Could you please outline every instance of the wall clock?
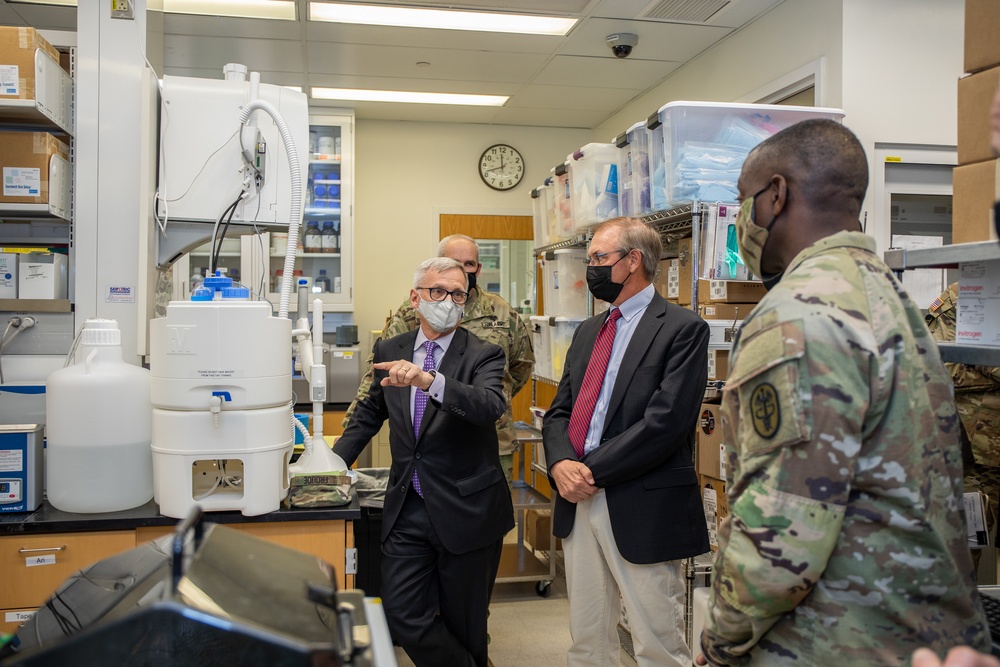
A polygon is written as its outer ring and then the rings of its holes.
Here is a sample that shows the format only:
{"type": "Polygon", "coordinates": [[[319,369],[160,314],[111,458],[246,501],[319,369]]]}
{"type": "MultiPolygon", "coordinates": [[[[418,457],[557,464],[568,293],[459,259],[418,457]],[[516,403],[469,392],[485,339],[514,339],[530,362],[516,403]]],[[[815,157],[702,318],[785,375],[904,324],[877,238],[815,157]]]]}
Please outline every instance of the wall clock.
{"type": "Polygon", "coordinates": [[[495,190],[504,191],[512,189],[520,182],[524,175],[524,162],[520,153],[511,146],[504,144],[496,144],[486,149],[481,156],[479,162],[479,173],[484,183],[495,190]]]}

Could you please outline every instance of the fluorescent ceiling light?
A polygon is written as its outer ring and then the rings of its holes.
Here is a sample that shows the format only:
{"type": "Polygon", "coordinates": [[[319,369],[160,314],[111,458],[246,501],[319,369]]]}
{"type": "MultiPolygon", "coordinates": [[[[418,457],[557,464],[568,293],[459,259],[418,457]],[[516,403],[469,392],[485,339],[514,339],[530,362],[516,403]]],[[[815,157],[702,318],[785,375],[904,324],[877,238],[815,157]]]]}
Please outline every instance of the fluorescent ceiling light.
{"type": "Polygon", "coordinates": [[[412,8],[408,7],[314,2],[309,2],[310,20],[371,25],[496,32],[550,35],[564,36],[575,24],[578,19],[546,16],[412,8]]]}
{"type": "Polygon", "coordinates": [[[295,0],[162,0],[164,12],[218,16],[271,19],[290,20],[296,20],[295,0]]]}
{"type": "MultiPolygon", "coordinates": [[[[162,11],[169,13],[176,13],[245,18],[255,18],[289,20],[296,20],[295,0],[162,0],[162,11]]],[[[10,0],[19,3],[73,6],[77,6],[77,0],[10,0]]]]}
{"type": "Polygon", "coordinates": [[[508,100],[507,96],[440,93],[351,89],[312,87],[311,96],[315,99],[412,103],[452,105],[501,106],[508,100]]]}

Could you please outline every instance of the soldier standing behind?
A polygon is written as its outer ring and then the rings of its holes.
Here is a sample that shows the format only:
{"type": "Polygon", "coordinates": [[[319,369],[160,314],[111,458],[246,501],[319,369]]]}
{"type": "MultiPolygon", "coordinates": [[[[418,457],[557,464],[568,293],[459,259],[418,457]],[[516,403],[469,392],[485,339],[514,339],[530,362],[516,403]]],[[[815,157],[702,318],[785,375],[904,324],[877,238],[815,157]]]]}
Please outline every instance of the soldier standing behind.
{"type": "Polygon", "coordinates": [[[868,183],[867,156],[854,134],[836,122],[804,121],[776,134],[749,153],[738,182],[742,205],[736,224],[742,258],[770,290],[745,321],[734,347],[732,369],[723,397],[722,423],[731,450],[730,516],[720,530],[710,602],[697,664],[727,665],[906,664],[914,649],[928,645],[939,654],[960,643],[985,650],[990,643],[966,540],[959,427],[948,377],[920,313],[876,253],[874,240],[861,232],[858,218],[868,183]]]}
{"type": "MultiPolygon", "coordinates": [[[[513,473],[513,455],[517,447],[510,402],[530,379],[535,359],[528,331],[516,310],[500,296],[487,292],[475,283],[481,269],[478,246],[472,238],[459,234],[447,236],[439,243],[438,257],[448,257],[462,263],[468,276],[470,297],[464,307],[464,314],[460,325],[481,340],[498,345],[503,349],[506,359],[503,387],[506,403],[505,412],[497,422],[500,462],[510,486],[513,473]]],[[[407,300],[388,319],[381,336],[383,340],[419,328],[419,321],[416,313],[407,300]]],[[[371,354],[355,400],[348,409],[342,425],[347,426],[358,402],[367,396],[373,376],[371,354]]]]}
{"type": "MultiPolygon", "coordinates": [[[[1000,368],[948,363],[944,365],[950,373],[954,384],[956,405],[963,428],[963,444],[971,447],[972,461],[966,460],[964,483],[966,492],[978,491],[987,497],[987,530],[993,536],[998,514],[998,500],[1000,496],[1000,368]]],[[[949,286],[930,306],[925,319],[935,340],[945,342],[954,342],[958,300],[957,295],[958,287],[956,283],[949,286]]],[[[977,567],[981,550],[975,549],[973,557],[977,567]]]]}

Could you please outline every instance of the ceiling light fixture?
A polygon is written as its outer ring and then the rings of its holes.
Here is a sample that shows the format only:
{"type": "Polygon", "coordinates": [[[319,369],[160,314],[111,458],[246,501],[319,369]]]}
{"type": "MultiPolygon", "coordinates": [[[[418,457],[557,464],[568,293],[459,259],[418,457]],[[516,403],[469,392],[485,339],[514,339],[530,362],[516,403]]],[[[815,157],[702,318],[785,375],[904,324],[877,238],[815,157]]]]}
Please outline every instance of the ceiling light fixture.
{"type": "Polygon", "coordinates": [[[494,106],[502,106],[507,100],[509,96],[439,93],[354,89],[314,87],[311,90],[311,97],[318,99],[410,103],[453,105],[494,106]]]}
{"type": "Polygon", "coordinates": [[[565,36],[577,22],[575,18],[498,13],[428,9],[406,7],[335,3],[311,1],[309,5],[309,20],[316,21],[386,26],[532,34],[565,36]]]}
{"type": "MultiPolygon", "coordinates": [[[[189,14],[243,18],[255,18],[285,20],[296,20],[295,0],[162,0],[162,8],[165,13],[189,14]]],[[[77,0],[8,0],[16,3],[73,6],[78,4],[77,0]]]]}

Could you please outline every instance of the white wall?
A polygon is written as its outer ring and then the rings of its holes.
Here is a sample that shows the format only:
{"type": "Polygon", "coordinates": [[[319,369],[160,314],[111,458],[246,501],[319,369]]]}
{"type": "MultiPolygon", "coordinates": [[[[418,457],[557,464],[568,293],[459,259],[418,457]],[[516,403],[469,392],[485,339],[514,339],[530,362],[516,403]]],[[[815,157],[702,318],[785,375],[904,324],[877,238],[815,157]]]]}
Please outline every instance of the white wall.
{"type": "MultiPolygon", "coordinates": [[[[607,141],[639,120],[649,116],[666,103],[677,100],[736,101],[821,58],[824,62],[822,101],[817,98],[817,105],[838,107],[841,103],[841,2],[833,0],[787,0],[766,14],[731,35],[680,68],[649,92],[642,95],[605,121],[595,131],[595,141],[607,141]]],[[[879,5],[881,0],[868,0],[879,5]]]]}
{"type": "Polygon", "coordinates": [[[364,355],[368,353],[368,331],[381,328],[387,315],[407,297],[415,268],[423,260],[437,253],[440,213],[531,215],[530,190],[541,184],[555,164],[562,162],[567,154],[590,141],[591,131],[530,127],[383,121],[360,119],[356,121],[355,256],[355,318],[364,355]],[[478,176],[478,161],[484,149],[495,143],[507,143],[521,151],[527,171],[524,180],[510,192],[498,192],[487,187],[478,176]]]}
{"type": "MultiPolygon", "coordinates": [[[[884,165],[874,163],[876,143],[954,146],[957,142],[957,81],[963,72],[964,36],[964,0],[843,0],[843,107],[846,113],[845,124],[857,134],[869,157],[870,181],[874,182],[876,169],[884,169],[884,165]]],[[[882,241],[888,222],[873,213],[874,194],[870,187],[862,216],[868,212],[868,232],[882,241]]]]}

